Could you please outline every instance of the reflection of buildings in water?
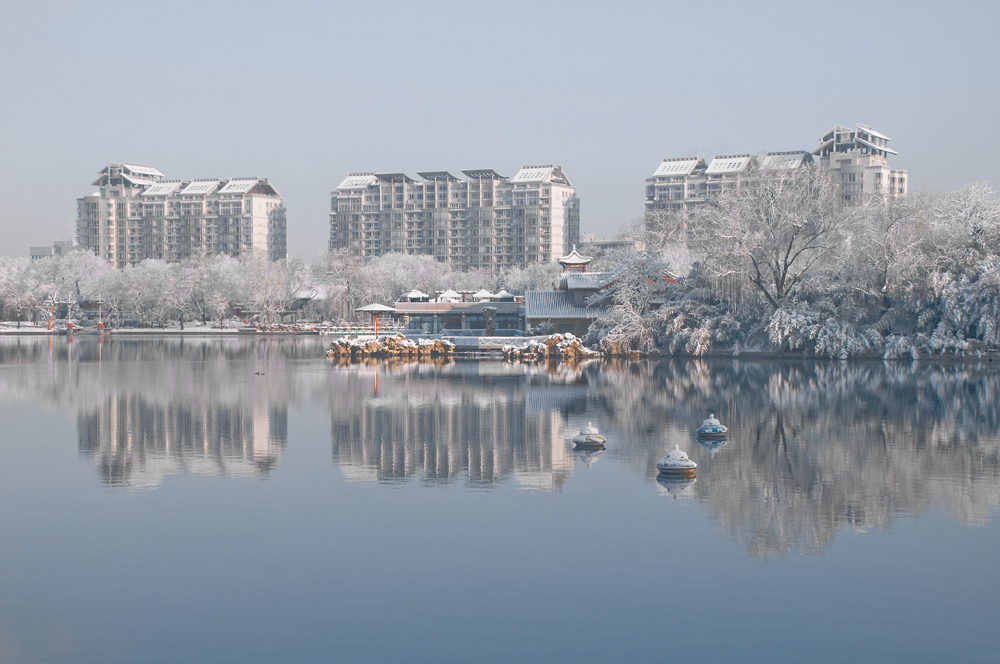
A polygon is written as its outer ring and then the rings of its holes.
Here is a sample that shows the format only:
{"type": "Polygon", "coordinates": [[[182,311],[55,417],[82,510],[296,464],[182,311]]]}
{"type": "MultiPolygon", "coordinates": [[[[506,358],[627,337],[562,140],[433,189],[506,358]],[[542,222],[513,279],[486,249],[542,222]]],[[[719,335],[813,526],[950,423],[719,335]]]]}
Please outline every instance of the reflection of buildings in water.
{"type": "Polygon", "coordinates": [[[248,410],[235,405],[179,403],[158,404],[135,395],[122,395],[109,398],[93,412],[78,415],[79,445],[81,452],[93,455],[103,479],[111,485],[132,486],[158,486],[165,474],[181,472],[233,476],[265,475],[276,465],[287,443],[287,409],[258,402],[248,410]]]}
{"type": "Polygon", "coordinates": [[[331,434],[334,458],[348,479],[379,482],[407,479],[420,474],[424,482],[449,482],[460,478],[472,486],[489,487],[509,477],[528,489],[550,490],[562,487],[572,470],[572,459],[564,433],[564,419],[557,410],[537,410],[529,406],[529,392],[544,388],[527,389],[522,376],[481,375],[476,365],[450,369],[450,375],[415,374],[380,383],[379,394],[334,411],[331,434]]]}
{"type": "Polygon", "coordinates": [[[77,413],[80,451],[93,456],[105,481],[115,485],[146,486],[156,485],[167,472],[186,472],[234,475],[265,475],[277,463],[287,442],[287,406],[328,388],[326,372],[315,369],[324,357],[324,340],[317,338],[141,336],[100,337],[86,334],[72,341],[66,338],[0,340],[0,364],[21,364],[34,366],[8,367],[0,378],[0,400],[29,399],[59,406],[77,413]]]}

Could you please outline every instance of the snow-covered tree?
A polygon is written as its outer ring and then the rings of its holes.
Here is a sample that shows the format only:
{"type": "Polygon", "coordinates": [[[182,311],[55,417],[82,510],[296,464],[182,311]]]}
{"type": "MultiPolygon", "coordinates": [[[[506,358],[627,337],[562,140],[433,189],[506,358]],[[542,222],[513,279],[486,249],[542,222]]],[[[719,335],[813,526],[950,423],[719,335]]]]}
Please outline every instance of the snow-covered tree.
{"type": "MultiPolygon", "coordinates": [[[[522,294],[528,290],[549,290],[555,287],[563,268],[557,263],[533,263],[522,267],[513,267],[501,271],[496,280],[498,288],[507,290],[516,294],[522,294]]],[[[485,284],[479,287],[488,287],[485,284]]]]}
{"type": "Polygon", "coordinates": [[[928,267],[923,250],[927,234],[924,201],[918,197],[890,200],[877,197],[868,201],[855,217],[844,238],[843,251],[845,272],[844,277],[850,280],[852,288],[882,300],[884,308],[891,306],[891,297],[905,289],[912,289],[914,282],[928,267]]]}
{"type": "Polygon", "coordinates": [[[751,163],[738,184],[726,189],[706,205],[695,226],[699,242],[706,247],[706,263],[715,276],[735,275],[747,280],[775,310],[796,293],[806,275],[839,247],[841,230],[857,209],[842,204],[838,185],[827,170],[808,165],[792,170],[770,170],[751,163]]]}

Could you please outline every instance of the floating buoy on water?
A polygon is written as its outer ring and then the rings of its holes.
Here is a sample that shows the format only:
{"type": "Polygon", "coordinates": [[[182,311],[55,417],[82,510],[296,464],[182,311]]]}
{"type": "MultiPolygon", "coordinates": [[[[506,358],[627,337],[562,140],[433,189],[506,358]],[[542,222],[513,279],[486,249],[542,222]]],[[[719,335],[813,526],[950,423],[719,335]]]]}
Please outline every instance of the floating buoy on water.
{"type": "Polygon", "coordinates": [[[727,427],[721,424],[714,414],[710,414],[709,418],[704,420],[702,424],[696,431],[699,437],[709,438],[718,437],[725,437],[728,431],[727,427]]]}
{"type": "Polygon", "coordinates": [[[592,422],[588,422],[587,426],[583,427],[578,435],[572,438],[572,442],[579,447],[591,447],[604,446],[606,442],[605,437],[600,434],[597,428],[593,426],[592,422]]]}
{"type": "Polygon", "coordinates": [[[657,470],[661,473],[681,477],[693,477],[698,464],[691,460],[685,452],[676,445],[674,449],[656,463],[657,470]]]}

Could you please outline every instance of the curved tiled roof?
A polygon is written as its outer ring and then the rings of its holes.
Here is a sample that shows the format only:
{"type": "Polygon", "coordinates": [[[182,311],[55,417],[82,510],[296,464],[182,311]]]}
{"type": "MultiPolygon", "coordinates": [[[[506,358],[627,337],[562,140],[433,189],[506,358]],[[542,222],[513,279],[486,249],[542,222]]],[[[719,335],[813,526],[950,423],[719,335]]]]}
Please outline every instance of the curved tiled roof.
{"type": "Polygon", "coordinates": [[[607,315],[607,308],[599,306],[580,306],[574,305],[572,295],[566,291],[527,291],[524,298],[526,319],[562,319],[573,318],[594,319],[607,315]]]}

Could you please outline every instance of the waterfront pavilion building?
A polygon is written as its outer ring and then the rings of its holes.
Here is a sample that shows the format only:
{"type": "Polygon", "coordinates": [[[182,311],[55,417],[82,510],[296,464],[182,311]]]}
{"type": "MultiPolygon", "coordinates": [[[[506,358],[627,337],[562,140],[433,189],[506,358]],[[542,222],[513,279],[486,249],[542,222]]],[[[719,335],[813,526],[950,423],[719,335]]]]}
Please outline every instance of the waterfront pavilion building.
{"type": "Polygon", "coordinates": [[[248,256],[277,260],[286,258],[286,219],[282,198],[266,178],[248,177],[226,179],[168,180],[156,169],[150,166],[122,162],[108,164],[93,185],[99,188],[93,194],[79,198],[76,227],[77,245],[107,260],[116,268],[134,265],[146,259],[177,261],[201,254],[224,254],[239,258],[248,256]]]}
{"type": "Polygon", "coordinates": [[[579,201],[574,187],[559,166],[524,166],[512,177],[506,177],[491,169],[463,170],[464,180],[446,171],[419,172],[417,180],[403,173],[351,173],[331,194],[330,231],[329,249],[346,249],[354,255],[370,258],[393,252],[432,256],[456,269],[481,268],[496,272],[505,267],[538,262],[553,262],[579,242],[579,201]]]}

